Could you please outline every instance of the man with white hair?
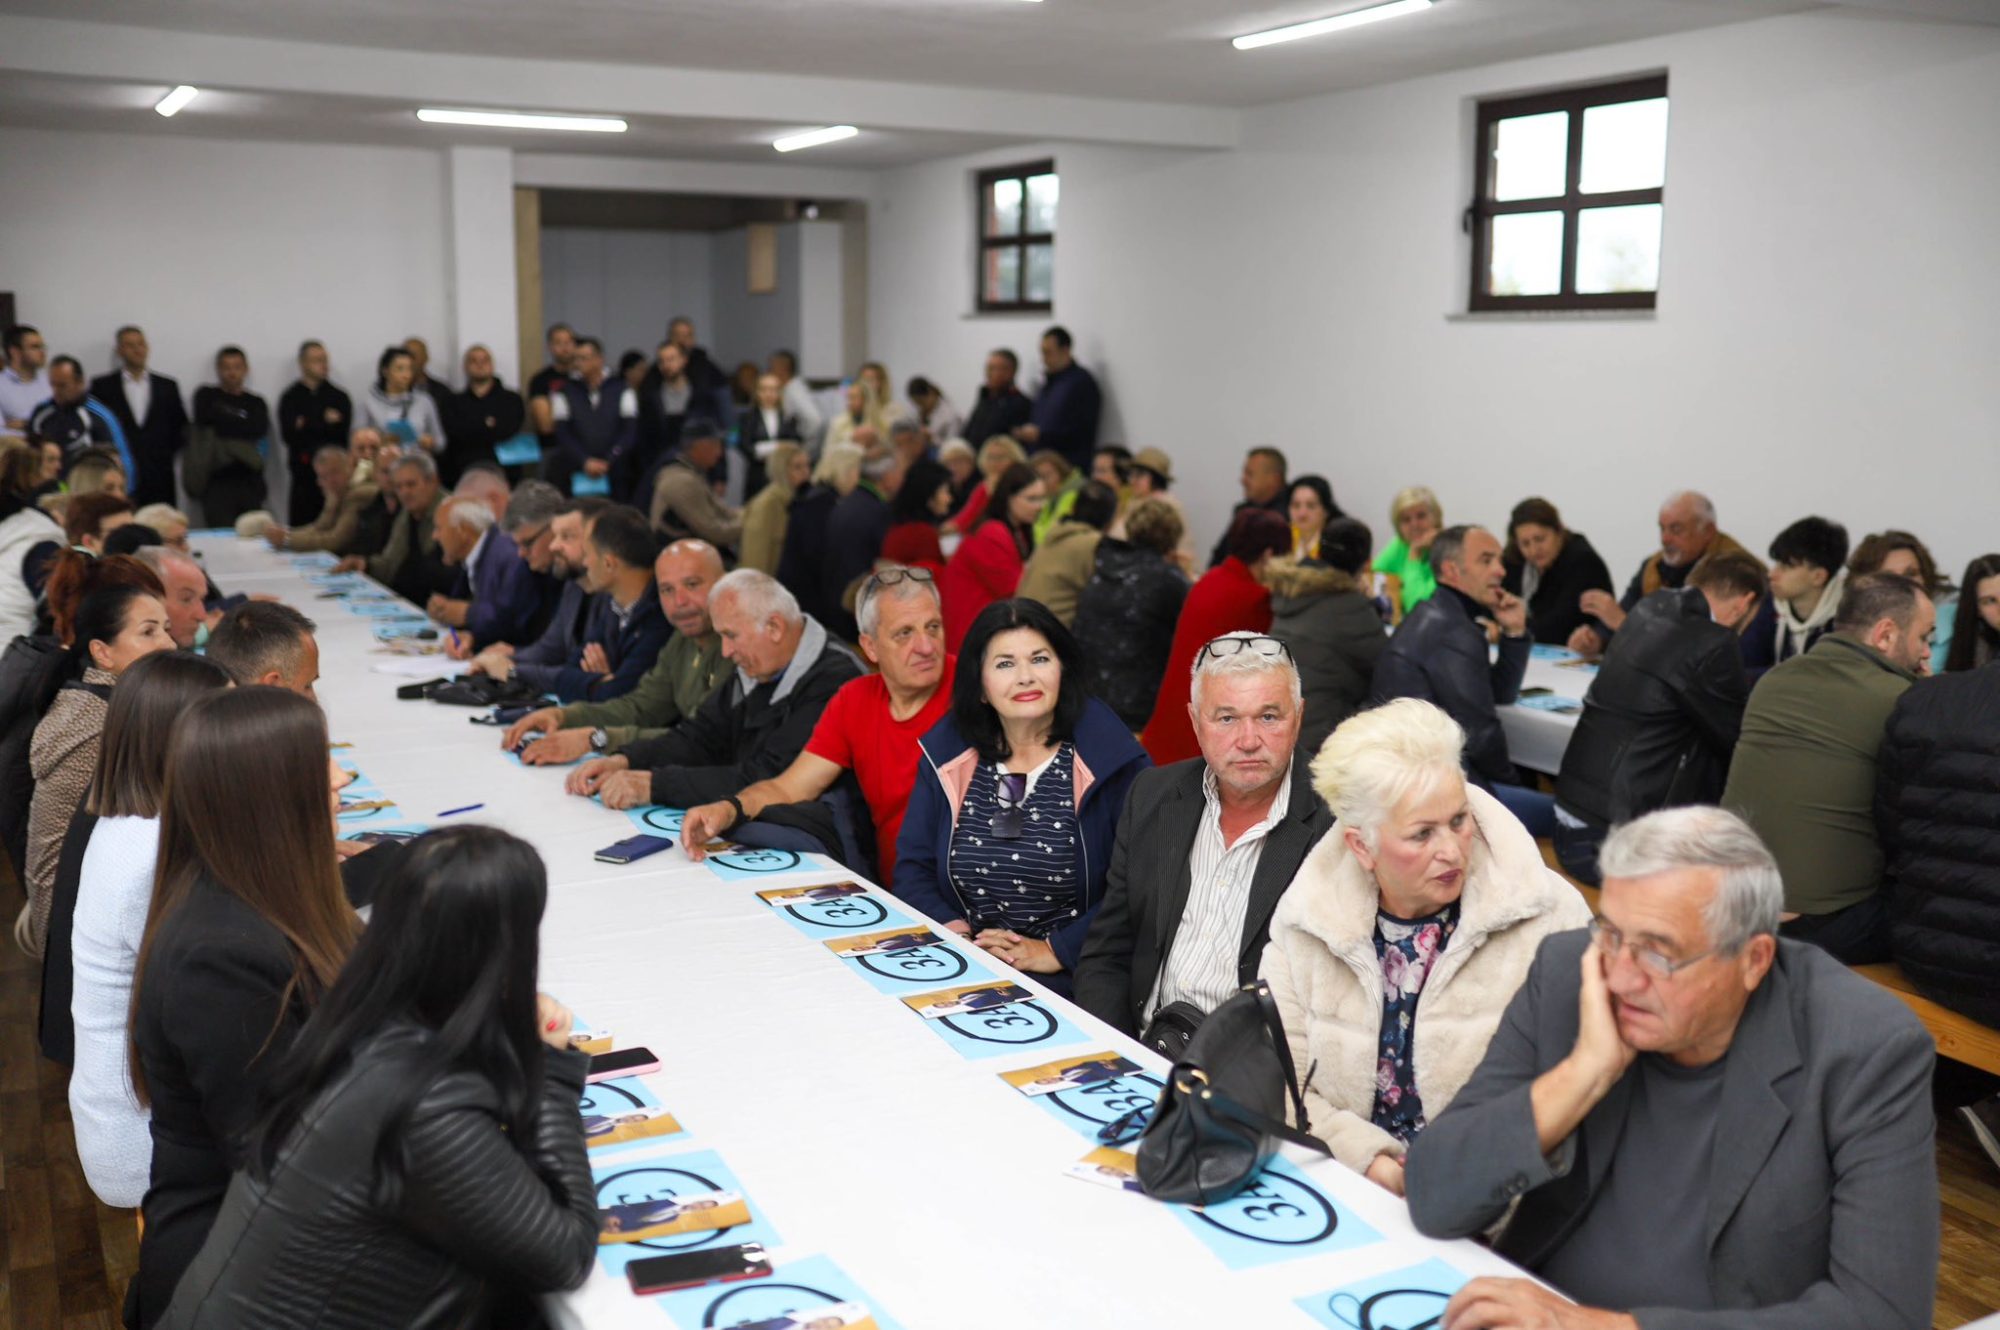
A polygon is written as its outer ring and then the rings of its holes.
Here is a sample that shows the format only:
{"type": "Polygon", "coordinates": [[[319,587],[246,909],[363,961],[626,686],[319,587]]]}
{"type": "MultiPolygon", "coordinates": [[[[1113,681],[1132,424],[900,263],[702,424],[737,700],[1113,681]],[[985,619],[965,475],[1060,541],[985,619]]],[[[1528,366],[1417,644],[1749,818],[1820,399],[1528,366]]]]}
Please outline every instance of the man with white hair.
{"type": "Polygon", "coordinates": [[[623,809],[651,803],[686,809],[726,798],[746,786],[786,771],[805,746],[829,701],[841,686],[863,673],[857,658],[800,608],[791,593],[768,574],[741,568],[715,582],[708,608],[725,657],[737,667],[733,675],[693,716],[662,737],[633,744],[621,755],[597,759],[578,769],[571,792],[600,796],[606,808],[623,809]]]}
{"type": "Polygon", "coordinates": [[[1441,1322],[1452,1330],[1558,1327],[1574,1330],[1922,1330],[1930,1325],[1940,1244],[1929,1035],[1896,998],[1813,947],[1776,936],[1785,892],[1776,863],[1747,823],[1721,808],[1694,806],[1653,813],[1615,829],[1602,846],[1603,889],[1593,927],[1548,938],[1469,1083],[1409,1148],[1406,1192],[1415,1226],[1431,1237],[1467,1236],[1507,1219],[1493,1247],[1575,1301],[1526,1279],[1475,1279],[1454,1297],[1441,1322]]]}
{"type": "Polygon", "coordinates": [[[221,621],[220,611],[211,616],[206,604],[208,580],[201,566],[187,553],[162,545],[142,548],[136,556],[150,566],[160,578],[164,588],[169,634],[178,649],[195,649],[206,640],[206,630],[221,621]]]}
{"type": "Polygon", "coordinates": [[[1075,971],[1075,1000],[1101,1019],[1154,1045],[1183,1040],[1209,1011],[1256,975],[1273,912],[1304,858],[1334,821],[1295,749],[1303,714],[1300,676],[1288,648],[1275,637],[1235,631],[1204,644],[1193,663],[1189,709],[1201,756],[1139,773],[1121,819],[1102,900],[1075,971]]]}
{"type": "Polygon", "coordinates": [[[511,487],[496,463],[489,461],[472,463],[462,474],[453,490],[454,496],[474,499],[489,508],[497,520],[504,520],[511,495],[511,487]]]}
{"type": "Polygon", "coordinates": [[[355,480],[356,463],[353,453],[343,446],[328,444],[318,449],[312,457],[312,468],[322,500],[315,517],[307,524],[289,528],[274,521],[265,529],[265,537],[274,548],[308,551],[326,550],[341,556],[366,554],[363,515],[376,503],[379,489],[374,482],[355,480]]]}
{"type": "MultiPolygon", "coordinates": [[[[877,671],[846,683],[831,699],[803,750],[786,770],[712,803],[688,810],[680,835],[684,849],[698,862],[708,841],[746,823],[822,799],[851,770],[873,822],[880,881],[892,881],[896,843],[921,758],[920,739],[949,712],[956,664],[945,645],[941,601],[932,574],[923,569],[892,566],[875,571],[861,586],[856,607],[860,649],[877,671]]],[[[817,849],[837,853],[822,837],[817,849]]]]}
{"type": "Polygon", "coordinates": [[[519,647],[534,643],[546,625],[552,604],[547,583],[532,571],[515,539],[501,528],[492,510],[480,499],[455,494],[440,507],[436,530],[438,545],[445,564],[459,570],[449,593],[433,593],[425,606],[431,619],[469,634],[476,646],[505,641],[519,647]]]}
{"type": "Polygon", "coordinates": [[[1602,653],[1633,607],[1644,597],[1664,588],[1677,589],[1685,585],[1692,570],[1713,555],[1730,552],[1747,553],[1737,541],[1719,530],[1714,505],[1706,496],[1690,490],[1669,495],[1658,512],[1660,549],[1645,560],[1621,596],[1615,600],[1604,590],[1589,590],[1580,597],[1580,608],[1596,622],[1578,626],[1568,641],[1569,648],[1589,657],[1602,653]]]}

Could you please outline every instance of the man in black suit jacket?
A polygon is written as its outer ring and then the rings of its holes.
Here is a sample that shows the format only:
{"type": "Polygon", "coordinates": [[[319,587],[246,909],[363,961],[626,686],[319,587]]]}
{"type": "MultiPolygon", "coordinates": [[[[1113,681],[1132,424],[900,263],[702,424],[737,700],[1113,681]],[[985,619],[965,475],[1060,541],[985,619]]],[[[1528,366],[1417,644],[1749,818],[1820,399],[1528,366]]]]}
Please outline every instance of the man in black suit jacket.
{"type": "Polygon", "coordinates": [[[147,370],[149,347],[142,329],[128,325],[117,332],[117,353],[123,369],[92,379],[89,393],[115,415],[126,438],[138,475],[127,478],[130,497],[135,506],[175,502],[174,458],[185,442],[188,419],[176,380],[147,370]]]}
{"type": "Polygon", "coordinates": [[[1075,1001],[1128,1034],[1142,1034],[1160,1008],[1186,1001],[1204,1015],[1235,989],[1254,980],[1268,939],[1271,914],[1309,851],[1333,824],[1333,815],[1315,791],[1296,747],[1302,715],[1301,683],[1289,653],[1275,638],[1234,632],[1205,645],[1198,658],[1190,708],[1203,756],[1141,773],[1133,783],[1119,826],[1104,897],[1084,943],[1074,980],[1075,1001]]]}

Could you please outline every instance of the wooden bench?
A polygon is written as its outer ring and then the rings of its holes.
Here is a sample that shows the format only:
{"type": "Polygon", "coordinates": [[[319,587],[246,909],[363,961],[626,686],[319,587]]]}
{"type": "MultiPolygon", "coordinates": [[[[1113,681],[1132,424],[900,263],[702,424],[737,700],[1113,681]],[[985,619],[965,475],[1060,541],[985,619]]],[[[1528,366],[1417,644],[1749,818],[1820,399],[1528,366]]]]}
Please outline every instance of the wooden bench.
{"type": "Polygon", "coordinates": [[[1993,1074],[2000,1074],[2000,1031],[1986,1026],[1936,1003],[1918,993],[1893,962],[1855,967],[1857,973],[1898,996],[1912,1011],[1933,1036],[1939,1055],[1993,1074]]]}

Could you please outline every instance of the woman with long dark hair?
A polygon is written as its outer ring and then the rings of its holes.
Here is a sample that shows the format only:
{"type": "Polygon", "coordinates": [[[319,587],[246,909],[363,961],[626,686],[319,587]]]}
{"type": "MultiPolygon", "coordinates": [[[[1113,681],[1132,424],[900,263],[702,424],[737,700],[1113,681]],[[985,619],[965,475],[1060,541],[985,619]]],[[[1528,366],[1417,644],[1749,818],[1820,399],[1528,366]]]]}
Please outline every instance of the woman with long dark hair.
{"type": "Polygon", "coordinates": [[[1948,673],[1979,668],[2000,653],[2000,554],[1987,554],[1974,559],[1968,566],[1960,583],[1959,600],[1949,649],[1944,660],[1948,673]]]}
{"type": "Polygon", "coordinates": [[[1345,516],[1334,499],[1330,483],[1322,476],[1311,474],[1294,478],[1288,485],[1287,513],[1293,533],[1292,556],[1302,561],[1320,561],[1320,538],[1329,523],[1345,516]]]}
{"type": "Polygon", "coordinates": [[[974,619],[993,602],[1014,596],[1034,542],[1034,526],[1049,492],[1045,480],[1026,463],[1013,463],[999,475],[977,522],[972,526],[946,565],[939,583],[944,612],[948,648],[957,653],[974,619]]]}
{"type": "Polygon", "coordinates": [[[127,1324],[155,1326],[218,1211],[254,1116],[256,1091],[342,968],[360,926],[342,891],[333,850],[337,796],[330,783],[325,718],[316,704],[301,695],[264,685],[209,694],[187,709],[172,734],[163,791],[158,859],[137,965],[130,1023],[132,1078],[138,1101],[151,1107],[152,1162],[137,1275],[128,1299],[127,1324]]]}
{"type": "Polygon", "coordinates": [[[587,1277],[597,1244],[598,1218],[578,1104],[589,1059],[568,1048],[569,1013],[537,991],[538,932],[546,897],[545,867],[530,845],[498,829],[463,825],[416,840],[378,899],[371,922],[342,974],[267,1080],[264,1107],[208,1241],[182,1280],[164,1324],[174,1328],[296,1325],[304,1307],[323,1330],[476,1325],[501,1300],[574,1287],[587,1277]]]}
{"type": "Polygon", "coordinates": [[[75,813],[95,773],[101,736],[114,686],[125,669],[144,656],[173,649],[165,605],[157,591],[122,583],[90,591],[76,611],[72,640],[62,673],[65,680],[35,730],[29,748],[29,765],[35,784],[29,810],[26,864],[28,899],[16,923],[15,940],[28,955],[39,958],[43,953],[52,894],[61,848],[75,813]]]}
{"type": "Polygon", "coordinates": [[[94,781],[66,841],[56,884],[43,978],[42,1043],[47,1055],[69,1064],[73,1038],[74,1061],[68,1091],[75,1136],[87,1183],[105,1205],[128,1209],[141,1203],[149,1178],[152,1150],[146,1114],[130,1084],[127,1037],[131,989],[156,867],[160,807],[170,735],[179,716],[202,696],[231,687],[231,676],[221,666],[189,652],[158,652],[132,664],[113,692],[94,781]]]}
{"type": "Polygon", "coordinates": [[[898,839],[893,892],[1000,959],[1065,993],[1102,894],[1118,822],[1131,782],[1151,762],[1116,713],[1088,692],[1082,652],[1069,630],[1039,601],[1010,598],[988,606],[974,619],[960,651],[950,714],[920,740],[923,757],[898,839]]]}
{"type": "Polygon", "coordinates": [[[1531,497],[1518,503],[1511,512],[1503,558],[1505,590],[1527,601],[1530,632],[1536,642],[1562,647],[1587,619],[1580,605],[1583,594],[1591,590],[1616,592],[1609,570],[1585,536],[1566,527],[1556,506],[1542,497],[1531,497]]]}
{"type": "Polygon", "coordinates": [[[922,457],[909,466],[890,505],[891,522],[881,549],[881,559],[898,564],[941,570],[945,562],[938,527],[952,509],[952,474],[940,463],[922,457]]]}

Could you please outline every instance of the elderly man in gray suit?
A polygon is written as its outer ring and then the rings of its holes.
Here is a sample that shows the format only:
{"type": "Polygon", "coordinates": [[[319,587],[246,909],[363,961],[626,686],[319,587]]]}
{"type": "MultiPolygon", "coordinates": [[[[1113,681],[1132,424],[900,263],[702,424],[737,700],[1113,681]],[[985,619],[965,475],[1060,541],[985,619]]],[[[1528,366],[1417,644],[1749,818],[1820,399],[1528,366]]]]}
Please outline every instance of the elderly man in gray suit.
{"type": "Polygon", "coordinates": [[[1205,1015],[1242,985],[1255,979],[1274,909],[1306,855],[1334,821],[1295,751],[1302,721],[1302,683],[1288,647],[1275,637],[1236,631],[1204,644],[1192,665],[1190,715],[1203,756],[1139,774],[1127,798],[1106,879],[1106,893],[1087,935],[1075,974],[1075,1000],[1101,1019],[1171,1055],[1205,1015]]]}
{"type": "Polygon", "coordinates": [[[1590,930],[1548,938],[1471,1081],[1408,1151],[1407,1196],[1417,1228],[1436,1237],[1477,1233],[1516,1208],[1494,1246],[1576,1300],[1576,1306],[1527,1279],[1475,1279],[1447,1307],[1442,1330],[1919,1330],[1930,1327],[1939,1252],[1939,1208],[1930,1086],[1933,1042],[1903,1004],[1813,947],[1775,937],[1784,893],[1773,858],[1744,821],[1718,808],[1686,807],[1647,815],[1615,830],[1603,844],[1601,913],[1590,930]]]}

